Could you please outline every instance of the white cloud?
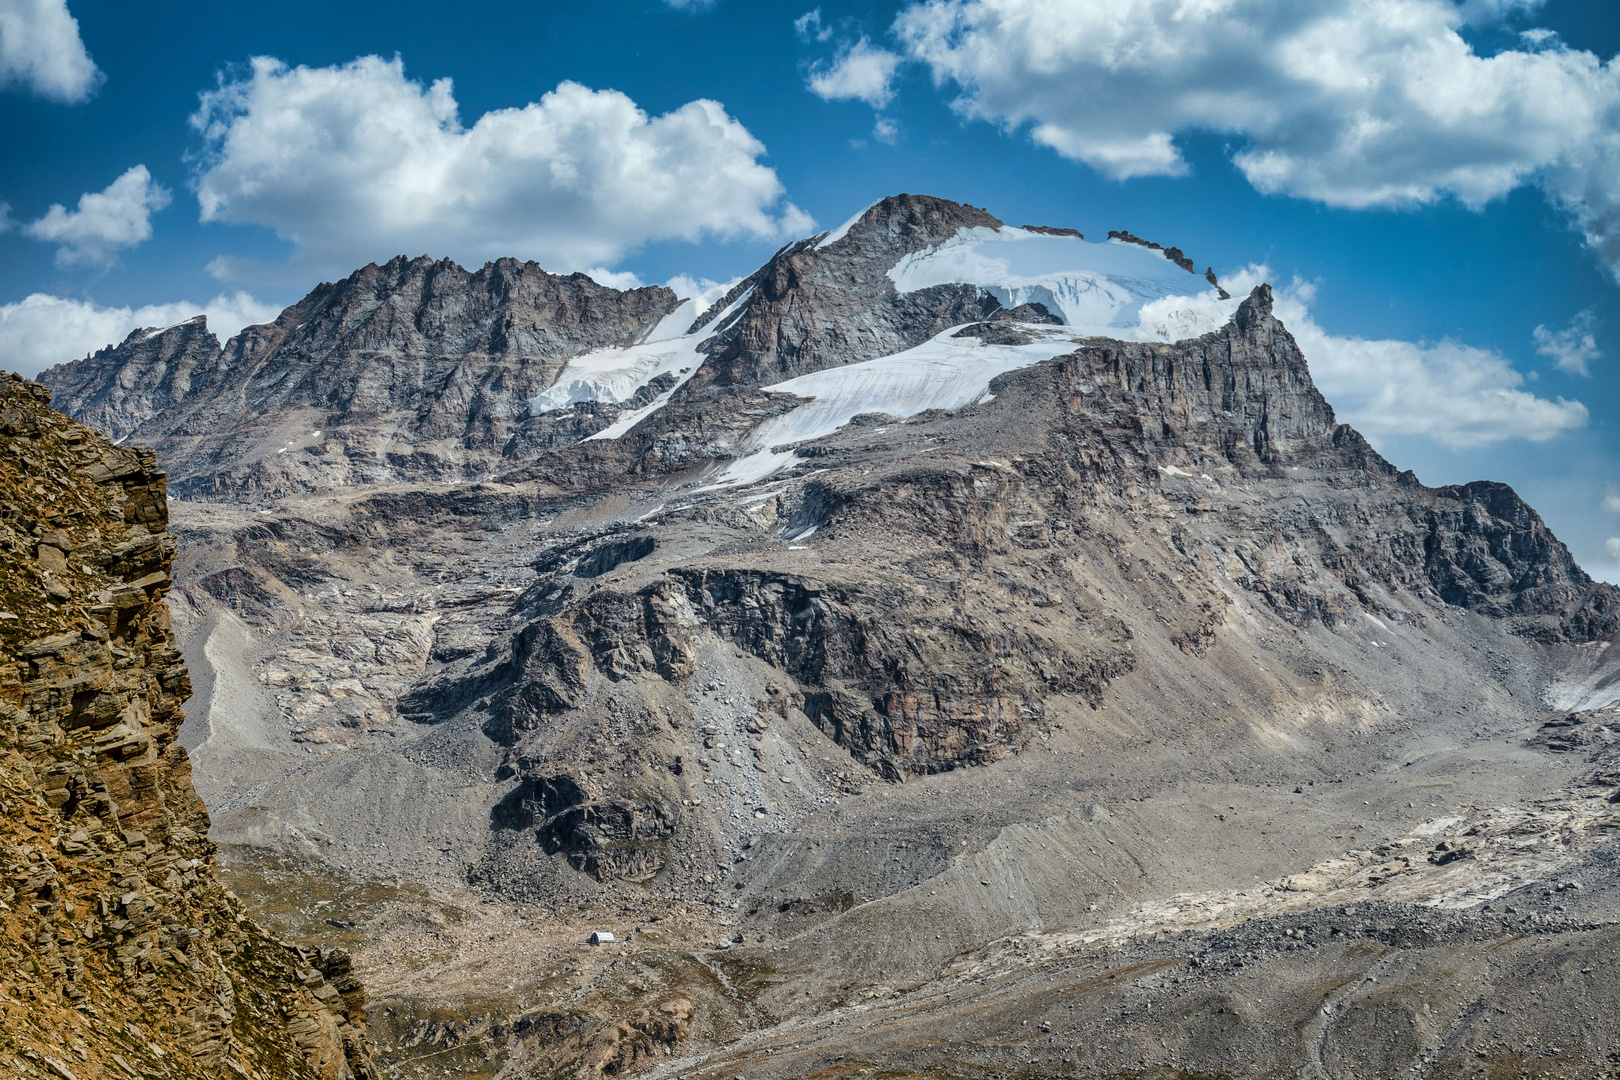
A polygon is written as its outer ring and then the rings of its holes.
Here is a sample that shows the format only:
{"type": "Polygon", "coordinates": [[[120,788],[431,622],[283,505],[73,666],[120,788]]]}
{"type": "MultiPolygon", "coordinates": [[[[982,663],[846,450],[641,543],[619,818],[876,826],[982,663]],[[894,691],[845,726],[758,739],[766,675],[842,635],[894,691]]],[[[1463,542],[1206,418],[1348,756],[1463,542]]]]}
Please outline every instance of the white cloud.
{"type": "Polygon", "coordinates": [[[270,321],[280,313],[281,308],[261,303],[243,291],[232,295],[220,295],[204,305],[184,301],[138,307],[103,307],[92,302],[35,293],[16,303],[0,305],[0,354],[7,368],[30,377],[55,364],[77,359],[104,346],[122,341],[132,330],[145,327],[167,327],[200,314],[207,314],[210,329],[224,341],[247,325],[270,321]]]}
{"type": "Polygon", "coordinates": [[[1611,490],[1609,494],[1605,497],[1602,503],[1603,509],[1609,516],[1620,517],[1620,495],[1611,490]]]}
{"type": "Polygon", "coordinates": [[[81,194],[76,211],[69,211],[60,204],[53,205],[42,218],[26,226],[24,231],[34,239],[60,244],[55,261],[60,267],[74,264],[107,265],[118,250],[144,242],[152,236],[151,214],[169,204],[171,196],[168,190],[155,183],[144,165],[138,165],[126,171],[102,192],[81,194]]]}
{"type": "Polygon", "coordinates": [[[1611,537],[1606,542],[1606,551],[1610,559],[1620,564],[1620,537],[1611,537]]]}
{"type": "Polygon", "coordinates": [[[92,95],[104,78],[89,56],[80,37],[78,23],[68,11],[65,0],[0,0],[0,87],[18,83],[45,98],[65,103],[81,102],[92,95]]]}
{"type": "Polygon", "coordinates": [[[1590,364],[1603,356],[1596,343],[1593,328],[1595,321],[1592,311],[1587,310],[1578,314],[1566,329],[1551,332],[1543,325],[1537,325],[1532,334],[1537,354],[1553,359],[1558,369],[1585,377],[1590,375],[1590,364]]]}
{"type": "Polygon", "coordinates": [[[295,260],[335,273],[401,253],[446,255],[470,264],[505,255],[536,259],[555,271],[605,265],[647,241],[706,236],[776,238],[808,232],[812,221],[789,201],[777,174],[757,160],[766,148],[716,102],[698,99],[662,116],[650,117],[622,93],[565,82],[533,104],[490,112],[463,128],[448,78],[426,86],[405,78],[402,61],[365,57],[335,67],[294,69],[273,58],[256,58],[248,77],[205,94],[193,121],[206,145],[195,183],[204,221],[265,224],[296,245],[295,260]]]}
{"type": "Polygon", "coordinates": [[[678,11],[692,12],[707,11],[714,7],[717,0],[663,0],[670,7],[678,11]]]}
{"type": "Polygon", "coordinates": [[[845,43],[831,62],[821,62],[811,68],[808,88],[824,100],[860,100],[878,110],[887,106],[894,96],[892,82],[901,58],[888,50],[873,47],[864,35],[853,44],[845,43]]]}
{"type": "MultiPolygon", "coordinates": [[[[1432,344],[1335,336],[1322,329],[1309,311],[1316,287],[1298,281],[1275,292],[1274,312],[1294,336],[1306,358],[1315,383],[1334,408],[1339,420],[1353,425],[1376,444],[1382,436],[1422,436],[1451,449],[1465,449],[1516,438],[1540,443],[1586,424],[1589,410],[1578,401],[1542,399],[1522,389],[1525,379],[1501,354],[1447,340],[1432,344]]],[[[1221,278],[1228,289],[1239,296],[1270,276],[1265,266],[1251,266],[1221,278]]]]}
{"type": "Polygon", "coordinates": [[[594,267],[581,271],[599,284],[623,291],[641,287],[645,284],[636,273],[628,271],[613,271],[600,267],[594,267]]]}
{"type": "Polygon", "coordinates": [[[874,139],[885,144],[892,145],[896,143],[899,131],[897,123],[891,119],[884,117],[879,117],[875,122],[872,134],[874,139]]]}
{"type": "Polygon", "coordinates": [[[1460,33],[1466,24],[1498,21],[1537,5],[1500,0],[1299,0],[932,0],[903,8],[893,28],[908,57],[929,66],[937,84],[954,83],[959,113],[1011,128],[1027,125],[1034,140],[1116,179],[1187,171],[1174,137],[1199,130],[1227,133],[1244,139],[1233,160],[1256,188],[1346,207],[1408,207],[1452,195],[1475,208],[1526,183],[1539,183],[1569,214],[1620,278],[1620,57],[1606,62],[1545,35],[1490,56],[1477,54],[1460,33]]]}
{"type": "MultiPolygon", "coordinates": [[[[1565,159],[1551,165],[1545,170],[1541,181],[1543,189],[1573,220],[1588,244],[1607,265],[1612,277],[1620,283],[1620,108],[1615,108],[1603,131],[1593,133],[1588,141],[1572,149],[1565,159]]],[[[1620,66],[1620,57],[1610,59],[1607,69],[1612,75],[1620,66]]]]}
{"type": "Polygon", "coordinates": [[[818,7],[794,19],[795,32],[800,39],[807,42],[811,41],[824,42],[831,40],[834,35],[833,29],[823,25],[820,8],[818,7]]]}

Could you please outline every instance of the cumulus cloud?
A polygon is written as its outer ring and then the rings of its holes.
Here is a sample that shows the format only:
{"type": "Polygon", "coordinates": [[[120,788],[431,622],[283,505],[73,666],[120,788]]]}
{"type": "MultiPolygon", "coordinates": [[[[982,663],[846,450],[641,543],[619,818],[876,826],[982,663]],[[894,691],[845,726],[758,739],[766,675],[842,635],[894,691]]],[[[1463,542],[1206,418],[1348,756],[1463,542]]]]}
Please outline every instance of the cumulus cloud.
{"type": "Polygon", "coordinates": [[[35,293],[18,302],[0,305],[0,355],[7,369],[32,377],[49,366],[79,358],[107,345],[122,341],[132,330],[145,327],[168,327],[202,313],[208,316],[209,327],[224,341],[245,326],[270,321],[279,314],[280,308],[260,302],[244,291],[231,295],[222,295],[203,305],[184,301],[133,308],[102,306],[92,302],[35,293]]]}
{"type": "Polygon", "coordinates": [[[894,97],[893,80],[901,58],[888,50],[872,46],[868,38],[863,36],[853,43],[844,43],[830,62],[824,61],[812,66],[807,84],[810,90],[824,100],[859,100],[877,109],[885,108],[894,97]]]}
{"type": "MultiPolygon", "coordinates": [[[[1569,216],[1584,236],[1586,242],[1607,266],[1613,278],[1620,283],[1620,109],[1612,109],[1605,131],[1592,133],[1591,140],[1545,170],[1541,182],[1544,190],[1569,216]]],[[[1620,66],[1620,56],[1609,60],[1607,71],[1613,75],[1620,66]]]]}
{"type": "Polygon", "coordinates": [[[1620,517],[1620,493],[1611,490],[1602,503],[1603,509],[1609,516],[1620,517]]]}
{"type": "Polygon", "coordinates": [[[930,0],[903,8],[892,28],[908,57],[929,67],[937,84],[955,84],[957,111],[1010,128],[1027,126],[1034,140],[1115,179],[1186,172],[1175,136],[1194,131],[1217,131],[1242,138],[1233,160],[1256,188],[1344,207],[1397,207],[1428,203],[1450,195],[1475,208],[1526,183],[1539,183],[1568,213],[1620,279],[1620,61],[1568,48],[1553,35],[1532,35],[1518,48],[1481,56],[1460,34],[1467,25],[1501,21],[1538,5],[1510,0],[1301,0],[1284,4],[1261,0],[930,0]]]}
{"type": "Polygon", "coordinates": [[[92,61],[83,44],[76,19],[70,14],[64,0],[0,0],[0,86],[20,85],[47,99],[65,103],[75,103],[88,99],[105,78],[92,61]]]}
{"type": "Polygon", "coordinates": [[[1578,314],[1567,328],[1553,332],[1543,325],[1537,325],[1532,334],[1537,354],[1551,358],[1558,369],[1582,376],[1590,376],[1590,364],[1603,356],[1596,343],[1593,331],[1595,319],[1591,311],[1587,310],[1578,314]]]}
{"type": "MultiPolygon", "coordinates": [[[[1337,336],[1324,331],[1309,311],[1317,291],[1312,283],[1297,281],[1276,291],[1275,312],[1296,339],[1307,359],[1314,381],[1342,421],[1353,425],[1376,444],[1381,436],[1422,436],[1451,449],[1465,449],[1516,438],[1541,443],[1587,424],[1589,410],[1579,401],[1541,398],[1523,389],[1525,380],[1500,353],[1445,340],[1433,344],[1337,336]]],[[[1269,278],[1266,266],[1251,266],[1221,279],[1236,295],[1269,278]]]]}
{"type": "Polygon", "coordinates": [[[205,142],[195,181],[202,220],[266,225],[296,246],[294,259],[334,273],[395,254],[429,252],[471,263],[506,255],[536,259],[555,271],[606,265],[647,241],[706,236],[772,238],[809,232],[811,219],[788,201],[776,173],[758,160],[766,148],[716,102],[698,99],[662,116],[650,117],[623,93],[564,82],[536,103],[486,113],[469,128],[460,124],[450,79],[424,85],[406,78],[402,62],[372,56],[327,68],[289,67],[277,59],[256,58],[247,76],[204,94],[192,122],[205,142]]]}
{"type": "Polygon", "coordinates": [[[894,145],[898,139],[899,129],[897,123],[891,119],[880,116],[875,122],[872,134],[874,139],[888,145],[894,145]]]}
{"type": "Polygon", "coordinates": [[[59,266],[78,264],[103,265],[109,264],[119,250],[142,243],[152,236],[151,215],[169,204],[171,196],[168,190],[155,183],[144,165],[137,165],[127,171],[101,192],[81,194],[76,210],[70,211],[60,204],[53,205],[43,217],[25,227],[25,232],[34,239],[59,244],[55,260],[59,266]]]}
{"type": "Polygon", "coordinates": [[[1620,564],[1620,537],[1611,537],[1606,542],[1606,551],[1610,559],[1620,564]]]}

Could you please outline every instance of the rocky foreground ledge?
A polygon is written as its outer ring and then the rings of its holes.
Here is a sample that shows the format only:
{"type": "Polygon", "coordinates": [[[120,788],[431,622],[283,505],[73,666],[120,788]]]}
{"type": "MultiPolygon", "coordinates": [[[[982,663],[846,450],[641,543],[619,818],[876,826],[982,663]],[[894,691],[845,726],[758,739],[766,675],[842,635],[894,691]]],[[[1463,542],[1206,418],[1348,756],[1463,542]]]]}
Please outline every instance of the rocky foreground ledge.
{"type": "Polygon", "coordinates": [[[167,527],[166,479],[148,450],[124,448],[49,408],[49,389],[0,374],[0,914],[0,1075],[68,1080],[115,1077],[367,1078],[375,1075],[364,1030],[361,989],[342,950],[311,951],[281,942],[243,915],[241,904],[217,881],[206,810],[194,790],[186,753],[175,741],[190,686],[164,603],[176,543],[167,527]]]}

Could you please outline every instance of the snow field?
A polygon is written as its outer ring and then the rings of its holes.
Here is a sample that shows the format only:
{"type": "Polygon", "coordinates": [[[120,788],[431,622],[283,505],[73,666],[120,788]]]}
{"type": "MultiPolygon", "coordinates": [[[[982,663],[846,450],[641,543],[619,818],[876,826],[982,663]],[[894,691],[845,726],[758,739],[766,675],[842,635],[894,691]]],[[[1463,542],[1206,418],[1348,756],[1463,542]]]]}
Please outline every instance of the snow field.
{"type": "MultiPolygon", "coordinates": [[[[1241,299],[1220,300],[1215,289],[1152,249],[1119,241],[1100,243],[1018,229],[964,228],[947,242],[901,259],[887,274],[901,294],[943,284],[973,284],[995,296],[1005,309],[1036,301],[1064,320],[1064,327],[1023,326],[1039,339],[1028,345],[990,345],[975,337],[955,338],[956,326],[914,348],[889,356],[808,374],[764,388],[805,398],[805,404],[761,424],[742,442],[739,455],[702,490],[752,485],[791,465],[798,456],[786,447],[830,434],[865,412],[904,418],[932,409],[952,410],[989,398],[988,384],[995,376],[1070,351],[1078,338],[1095,336],[1138,341],[1176,341],[1216,330],[1232,317],[1241,299]]],[[[746,294],[692,333],[683,332],[699,314],[695,301],[687,300],[635,346],[599,350],[568,362],[555,385],[529,401],[533,415],[589,401],[623,402],[660,374],[677,373],[680,381],[646,406],[625,414],[591,439],[617,439],[665,404],[704,362],[697,348],[713,328],[748,301],[746,294]]],[[[840,240],[865,213],[865,209],[818,242],[818,250],[840,240]]]]}
{"type": "Polygon", "coordinates": [[[590,439],[618,438],[668,402],[677,388],[693,377],[705,358],[696,348],[710,333],[712,327],[738,310],[751,294],[751,289],[722,311],[716,312],[692,333],[685,332],[704,312],[697,300],[687,299],[653,328],[639,344],[597,350],[569,360],[553,385],[528,401],[531,416],[596,401],[616,403],[630,399],[644,385],[663,374],[674,373],[680,376],[676,383],[648,405],[619,417],[614,423],[590,439]]]}
{"type": "Polygon", "coordinates": [[[1043,235],[1016,228],[978,227],[960,230],[952,239],[932,249],[906,256],[887,273],[901,294],[943,284],[974,284],[995,296],[1007,309],[1036,301],[1061,318],[1078,335],[1137,340],[1178,340],[1218,329],[1235,313],[1239,299],[1221,301],[1203,278],[1187,272],[1156,251],[1120,241],[1093,243],[1076,237],[1043,235]]]}
{"type": "Polygon", "coordinates": [[[770,391],[812,399],[788,413],[765,421],[743,441],[740,455],[703,490],[751,484],[791,464],[798,456],[792,451],[774,449],[829,435],[860,414],[879,413],[903,419],[931,409],[956,410],[986,397],[990,380],[1005,372],[1029,366],[1073,350],[1074,335],[1054,327],[1024,326],[1029,333],[1047,333],[1029,345],[989,345],[974,337],[952,337],[959,327],[950,328],[921,345],[891,356],[815,372],[766,387],[770,391]]]}

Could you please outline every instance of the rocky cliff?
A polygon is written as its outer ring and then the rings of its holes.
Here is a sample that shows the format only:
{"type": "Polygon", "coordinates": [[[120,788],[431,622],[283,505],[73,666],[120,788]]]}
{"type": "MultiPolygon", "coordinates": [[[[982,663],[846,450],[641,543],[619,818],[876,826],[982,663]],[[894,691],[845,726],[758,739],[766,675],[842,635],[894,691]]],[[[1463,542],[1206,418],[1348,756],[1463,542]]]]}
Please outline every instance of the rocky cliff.
{"type": "Polygon", "coordinates": [[[164,604],[176,544],[167,526],[165,479],[150,451],[127,449],[49,409],[47,389],[13,376],[0,381],[0,571],[5,597],[0,619],[0,913],[0,1056],[8,1075],[23,1077],[188,1077],[339,1078],[372,1076],[360,987],[342,950],[305,950],[280,942],[251,921],[217,879],[207,814],[193,787],[187,756],[175,740],[190,687],[164,604]]]}

